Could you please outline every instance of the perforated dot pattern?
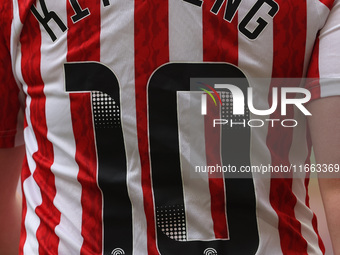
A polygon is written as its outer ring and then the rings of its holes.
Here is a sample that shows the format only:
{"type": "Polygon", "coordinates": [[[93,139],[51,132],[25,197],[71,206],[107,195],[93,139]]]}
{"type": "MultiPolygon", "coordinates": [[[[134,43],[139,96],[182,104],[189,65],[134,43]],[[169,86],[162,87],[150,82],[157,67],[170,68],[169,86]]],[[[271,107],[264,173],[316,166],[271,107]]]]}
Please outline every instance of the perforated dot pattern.
{"type": "Polygon", "coordinates": [[[120,111],[119,107],[113,99],[108,95],[104,93],[95,91],[93,92],[92,93],[92,100],[94,119],[95,124],[96,128],[115,128],[120,126],[120,111]]]}
{"type": "Polygon", "coordinates": [[[241,129],[248,128],[247,122],[249,119],[250,114],[249,111],[248,107],[245,107],[245,115],[233,115],[233,100],[232,93],[229,91],[220,91],[221,98],[222,102],[222,119],[227,119],[230,123],[231,119],[234,124],[231,127],[229,122],[228,125],[223,125],[223,128],[230,129],[241,129]],[[240,123],[241,124],[236,124],[236,123],[240,123]],[[242,124],[245,123],[245,125],[242,124]]]}
{"type": "Polygon", "coordinates": [[[161,206],[157,207],[156,213],[157,223],[157,227],[165,234],[170,238],[179,241],[186,241],[187,236],[186,229],[186,227],[184,205],[172,205],[168,206],[161,206]]]}

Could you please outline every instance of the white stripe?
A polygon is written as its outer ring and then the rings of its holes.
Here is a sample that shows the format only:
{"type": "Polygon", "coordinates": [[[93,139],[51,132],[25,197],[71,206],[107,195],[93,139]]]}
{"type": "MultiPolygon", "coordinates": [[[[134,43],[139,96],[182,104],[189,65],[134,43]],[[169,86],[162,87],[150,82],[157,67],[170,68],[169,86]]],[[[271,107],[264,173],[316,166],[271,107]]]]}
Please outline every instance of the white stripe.
{"type": "MultiPolygon", "coordinates": [[[[38,147],[37,143],[30,119],[30,111],[31,97],[27,93],[27,85],[23,83],[23,89],[27,95],[26,102],[26,112],[27,126],[24,130],[24,135],[26,143],[26,151],[28,166],[32,176],[23,181],[23,193],[25,194],[26,204],[27,211],[25,216],[24,223],[25,228],[27,235],[24,245],[23,250],[23,254],[38,254],[38,249],[39,245],[36,237],[36,233],[40,223],[39,217],[35,214],[35,210],[37,206],[41,205],[42,201],[41,191],[33,178],[33,174],[36,169],[36,164],[32,157],[33,154],[38,151],[38,147]]],[[[18,54],[18,60],[21,60],[21,54],[18,54]]],[[[22,78],[21,72],[18,72],[18,76],[22,78]]],[[[20,50],[20,44],[19,47],[20,50]]]]}
{"type": "Polygon", "coordinates": [[[135,85],[134,70],[134,1],[118,0],[110,2],[110,6],[106,7],[101,6],[101,22],[102,26],[101,37],[106,39],[101,41],[101,61],[112,69],[118,79],[120,87],[122,125],[127,157],[128,170],[127,175],[128,190],[132,205],[133,229],[133,254],[148,254],[147,249],[147,226],[144,212],[143,197],[143,191],[141,185],[141,166],[138,149],[136,118],[135,85]]]}
{"type": "MultiPolygon", "coordinates": [[[[26,105],[27,105],[26,110],[27,127],[24,130],[24,136],[26,143],[26,153],[28,165],[30,171],[33,176],[33,174],[36,168],[36,164],[32,156],[34,153],[38,151],[38,146],[34,132],[32,128],[32,125],[30,119],[30,111],[31,97],[27,94],[26,105]]],[[[24,89],[27,93],[27,85],[24,85],[24,89]]]]}
{"type": "MultiPolygon", "coordinates": [[[[32,175],[23,181],[23,192],[25,195],[27,209],[24,221],[24,227],[27,234],[25,242],[23,246],[23,254],[38,254],[38,249],[39,245],[36,238],[36,233],[40,224],[40,220],[35,213],[35,208],[42,203],[41,191],[33,178],[33,174],[36,168],[36,165],[31,156],[38,150],[37,144],[30,119],[30,107],[31,99],[27,92],[27,86],[24,82],[21,70],[21,63],[22,57],[21,50],[21,46],[18,41],[18,34],[11,32],[11,53],[14,72],[16,79],[21,81],[23,85],[23,89],[27,96],[26,99],[26,112],[27,126],[24,131],[24,135],[25,139],[29,144],[26,145],[26,152],[29,169],[32,175]]],[[[19,18],[19,13],[17,1],[13,1],[13,11],[14,17],[12,25],[12,31],[21,31],[22,25],[19,18]]]]}
{"type": "MultiPolygon", "coordinates": [[[[26,213],[24,221],[24,226],[27,234],[25,242],[23,246],[23,254],[38,254],[38,249],[39,245],[36,237],[36,233],[40,223],[39,217],[35,214],[35,210],[42,202],[41,190],[40,189],[33,178],[33,174],[36,168],[36,165],[32,157],[33,154],[38,151],[38,146],[32,126],[30,118],[30,110],[31,98],[27,92],[28,87],[23,78],[21,68],[22,55],[21,50],[21,45],[18,41],[18,34],[11,38],[11,50],[14,71],[16,79],[22,83],[23,90],[26,95],[26,106],[25,113],[27,122],[27,126],[24,130],[24,138],[26,142],[26,155],[31,176],[24,180],[23,181],[23,192],[25,195],[27,212],[26,213]]],[[[19,18],[19,11],[17,1],[13,1],[14,20],[12,24],[12,31],[21,31],[22,25],[19,18]]]]}
{"type": "Polygon", "coordinates": [[[321,3],[317,0],[313,0],[311,1],[307,1],[307,21],[306,40],[305,59],[303,73],[305,77],[310,61],[315,42],[316,37],[317,39],[317,34],[319,30],[323,25],[324,20],[326,16],[329,12],[328,8],[326,7],[321,3]],[[315,17],[319,17],[319,11],[322,10],[323,16],[323,20],[319,20],[321,19],[315,17]]]}
{"type": "MultiPolygon", "coordinates": [[[[322,254],[318,242],[318,237],[313,228],[312,223],[313,214],[310,209],[306,205],[306,190],[304,182],[306,175],[305,173],[296,172],[294,176],[292,187],[292,193],[297,197],[297,202],[294,209],[295,217],[301,224],[301,234],[307,242],[307,254],[322,254]]],[[[292,144],[289,153],[289,160],[292,165],[297,166],[303,165],[307,159],[308,155],[308,149],[306,133],[306,117],[296,108],[294,108],[294,119],[297,120],[298,124],[293,130],[292,144]]],[[[318,11],[315,7],[315,2],[307,1],[307,21],[306,40],[305,57],[303,73],[306,74],[318,30],[321,27],[320,20],[315,18],[319,15],[318,11]]],[[[317,2],[321,5],[317,7],[325,8],[318,0],[317,2]]],[[[293,79],[292,83],[296,83],[293,79]]]]}
{"type": "Polygon", "coordinates": [[[203,61],[203,57],[202,20],[202,8],[193,6],[192,4],[187,3],[184,1],[173,0],[169,0],[169,54],[170,61],[203,61]]]}
{"type": "Polygon", "coordinates": [[[36,183],[32,175],[26,179],[23,183],[23,192],[25,193],[25,197],[27,202],[27,212],[25,218],[25,226],[27,237],[23,249],[23,254],[39,254],[39,246],[38,242],[36,238],[36,233],[38,228],[40,224],[40,218],[35,214],[35,210],[37,206],[38,206],[42,203],[42,199],[39,186],[36,183]]]}
{"type": "MultiPolygon", "coordinates": [[[[21,31],[22,27],[22,23],[20,22],[18,5],[17,1],[13,0],[13,18],[11,26],[10,48],[11,60],[12,65],[13,75],[17,84],[18,84],[19,90],[19,94],[18,96],[22,103],[23,101],[24,103],[24,96],[22,92],[21,82],[20,84],[19,79],[19,78],[15,70],[19,67],[21,67],[21,58],[17,55],[20,55],[20,49],[18,39],[19,41],[19,35],[20,34],[15,31],[21,31]]],[[[17,118],[17,133],[15,137],[15,146],[18,146],[23,144],[24,143],[23,134],[23,124],[24,114],[23,109],[20,109],[17,118]]]]}
{"type": "Polygon", "coordinates": [[[18,77],[20,76],[16,75],[21,73],[21,62],[21,58],[16,58],[21,54],[20,47],[18,47],[20,33],[19,33],[22,29],[23,25],[20,20],[19,9],[19,8],[17,0],[13,0],[13,20],[11,26],[10,51],[12,63],[12,69],[16,71],[13,72],[14,77],[19,85],[21,83],[18,81],[22,81],[22,77],[18,77]]]}
{"type": "MultiPolygon", "coordinates": [[[[42,42],[41,51],[41,72],[44,83],[44,93],[46,96],[46,111],[47,139],[53,143],[54,162],[51,167],[51,170],[55,176],[56,195],[53,202],[56,207],[61,214],[60,223],[55,229],[55,233],[59,238],[58,253],[63,254],[79,254],[83,241],[81,234],[82,224],[82,214],[81,197],[82,191],[81,186],[77,179],[79,168],[75,160],[76,148],[73,132],[69,97],[65,90],[63,74],[63,63],[66,62],[67,46],[67,33],[56,34],[58,38],[54,43],[44,28],[40,24],[42,42]]],[[[48,10],[57,10],[58,15],[65,24],[67,19],[66,8],[66,2],[64,6],[57,2],[50,2],[46,4],[48,10]]],[[[58,27],[52,30],[62,32],[58,27]]],[[[49,22],[50,26],[57,25],[53,22],[49,22]]],[[[36,6],[40,12],[40,6],[36,6]]]]}
{"type": "MultiPolygon", "coordinates": [[[[13,1],[13,20],[11,26],[10,50],[11,56],[13,75],[18,85],[19,89],[19,93],[18,97],[20,101],[24,103],[25,98],[22,89],[20,81],[19,83],[19,78],[17,74],[16,69],[21,66],[21,62],[20,43],[18,42],[19,38],[19,33],[13,31],[20,31],[22,27],[22,23],[20,22],[18,5],[17,1],[13,1]]],[[[17,133],[15,139],[15,146],[21,145],[24,143],[23,132],[22,134],[23,128],[24,113],[23,110],[25,109],[20,109],[17,118],[17,133]]],[[[21,74],[21,68],[19,72],[21,74]]]]}
{"type": "MultiPolygon", "coordinates": [[[[256,109],[269,109],[268,98],[270,83],[270,78],[272,73],[273,55],[273,23],[270,21],[265,29],[255,41],[250,41],[243,35],[239,33],[239,67],[245,72],[250,84],[254,89],[254,105],[256,109]],[[257,78],[268,78],[266,79],[255,79],[257,78]]],[[[280,240],[279,233],[277,228],[278,224],[278,218],[270,203],[270,175],[255,174],[254,177],[255,190],[257,202],[257,215],[258,227],[260,238],[260,242],[257,254],[282,254],[280,246],[280,240]]],[[[251,131],[251,144],[250,153],[252,165],[267,165],[271,164],[271,155],[266,145],[266,141],[268,132],[268,124],[265,120],[265,125],[261,128],[253,128],[251,131]]],[[[243,19],[247,12],[252,6],[251,1],[242,1],[240,5],[239,13],[239,20],[243,19]]],[[[268,17],[266,8],[261,8],[258,12],[264,12],[262,16],[268,17]]],[[[261,119],[261,116],[251,116],[251,118],[261,119]]],[[[263,119],[269,118],[264,116],[263,119]]]]}
{"type": "Polygon", "coordinates": [[[180,145],[180,157],[183,185],[184,202],[186,210],[187,238],[188,241],[197,240],[214,240],[215,236],[211,212],[211,199],[209,185],[208,173],[203,173],[195,172],[195,166],[206,166],[205,143],[204,116],[200,116],[200,107],[201,93],[182,92],[177,95],[178,109],[179,137],[180,145]],[[196,112],[192,111],[196,108],[196,112]]]}
{"type": "MultiPolygon", "coordinates": [[[[201,97],[199,92],[196,97],[188,92],[179,92],[177,97],[178,107],[179,134],[180,148],[180,157],[183,185],[183,192],[186,211],[187,235],[187,240],[215,240],[211,210],[211,200],[209,186],[208,173],[194,173],[194,166],[206,166],[206,162],[204,132],[204,119],[200,113],[201,105],[200,107],[201,97]],[[199,110],[197,113],[191,114],[193,109],[199,110]],[[193,118],[193,116],[198,116],[198,118],[193,118]],[[197,103],[197,107],[193,106],[197,103]]],[[[203,57],[202,8],[194,6],[184,1],[169,0],[169,55],[170,61],[203,62],[203,57]]]]}

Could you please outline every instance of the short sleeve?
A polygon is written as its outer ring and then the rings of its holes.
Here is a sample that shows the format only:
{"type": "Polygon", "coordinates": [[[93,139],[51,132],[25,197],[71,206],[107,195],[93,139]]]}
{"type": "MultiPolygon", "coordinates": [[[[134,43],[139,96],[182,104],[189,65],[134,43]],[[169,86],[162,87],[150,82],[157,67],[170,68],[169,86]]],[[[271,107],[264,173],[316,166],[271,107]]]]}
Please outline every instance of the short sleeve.
{"type": "Polygon", "coordinates": [[[12,20],[11,16],[12,10],[11,1],[4,1],[0,7],[0,28],[1,26],[0,35],[0,148],[9,148],[23,144],[22,134],[23,118],[22,108],[20,102],[20,90],[18,85],[15,80],[12,69],[12,64],[10,51],[11,24],[12,20]]]}
{"type": "Polygon", "coordinates": [[[340,1],[335,0],[329,14],[325,24],[319,32],[317,39],[315,43],[310,63],[307,77],[308,77],[306,88],[310,90],[312,95],[312,99],[315,99],[332,96],[336,96],[340,95],[340,1]]]}

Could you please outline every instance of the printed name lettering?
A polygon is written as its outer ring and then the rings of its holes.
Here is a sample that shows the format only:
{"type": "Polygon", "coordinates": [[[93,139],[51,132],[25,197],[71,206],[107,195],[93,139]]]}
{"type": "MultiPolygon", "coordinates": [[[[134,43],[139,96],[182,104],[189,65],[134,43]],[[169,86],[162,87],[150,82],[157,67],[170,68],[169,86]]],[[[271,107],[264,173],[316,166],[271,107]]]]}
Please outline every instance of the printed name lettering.
{"type": "MultiPolygon", "coordinates": [[[[263,18],[265,17],[260,17],[256,20],[257,24],[256,28],[250,31],[247,27],[250,22],[253,21],[256,15],[262,7],[266,4],[270,6],[271,8],[268,14],[272,19],[276,15],[279,10],[279,5],[273,0],[258,0],[246,15],[241,21],[238,27],[239,31],[249,39],[254,40],[258,38],[261,33],[269,23],[263,18]]],[[[225,1],[227,1],[224,13],[224,20],[230,23],[233,20],[242,0],[216,0],[210,11],[214,14],[217,15],[220,11],[225,1]]],[[[197,6],[201,8],[204,3],[204,0],[182,0],[184,1],[197,6]]]]}
{"type": "MultiPolygon", "coordinates": [[[[253,40],[257,39],[264,30],[270,21],[266,21],[265,17],[259,16],[259,12],[264,5],[267,5],[271,8],[265,16],[269,16],[269,19],[273,19],[279,10],[279,5],[273,0],[257,0],[255,3],[240,22],[238,26],[239,32],[248,38],[248,39],[253,40]],[[249,24],[254,28],[250,29],[249,24]]],[[[39,0],[41,9],[39,12],[36,6],[32,5],[31,11],[36,18],[42,25],[53,41],[57,41],[57,37],[48,23],[52,20],[55,22],[62,32],[66,32],[67,27],[63,21],[59,17],[55,11],[48,9],[44,0],[39,0]]],[[[242,1],[243,0],[215,0],[215,1],[210,11],[212,15],[217,15],[221,10],[224,3],[226,2],[225,6],[223,19],[227,22],[231,23],[233,20],[242,1]]],[[[85,6],[81,6],[77,0],[68,0],[73,9],[74,13],[71,17],[72,22],[75,23],[90,16],[91,14],[91,10],[85,6]]],[[[184,1],[198,7],[202,7],[204,0],[182,0],[184,1]]],[[[106,7],[110,6],[110,0],[102,0],[103,6],[106,7]]]]}
{"type": "MultiPolygon", "coordinates": [[[[40,13],[39,12],[36,6],[32,5],[31,10],[31,11],[36,18],[42,25],[53,41],[57,41],[57,37],[48,24],[52,19],[58,26],[61,30],[63,32],[67,31],[67,27],[65,24],[53,10],[48,10],[46,5],[45,0],[39,0],[42,12],[42,14],[40,13]]],[[[90,11],[88,7],[82,8],[79,3],[78,0],[68,0],[70,3],[73,9],[75,14],[71,17],[73,23],[76,23],[81,20],[89,16],[90,16],[90,11]]],[[[106,7],[110,5],[110,1],[108,0],[102,0],[103,2],[104,7],[106,7]]]]}

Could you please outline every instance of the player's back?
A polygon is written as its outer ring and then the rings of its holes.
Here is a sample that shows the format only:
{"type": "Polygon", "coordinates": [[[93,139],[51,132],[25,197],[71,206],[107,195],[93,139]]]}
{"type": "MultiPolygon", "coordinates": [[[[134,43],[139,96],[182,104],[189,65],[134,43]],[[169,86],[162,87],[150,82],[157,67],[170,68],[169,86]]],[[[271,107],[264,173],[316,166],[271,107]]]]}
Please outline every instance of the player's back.
{"type": "MultiPolygon", "coordinates": [[[[20,254],[256,254],[324,254],[324,247],[318,235],[315,216],[308,206],[308,175],[303,167],[309,162],[311,144],[307,128],[304,104],[299,108],[288,104],[285,115],[280,99],[285,90],[314,99],[338,93],[331,82],[323,82],[323,78],[334,78],[338,73],[336,59],[331,53],[340,39],[335,27],[339,22],[339,1],[297,0],[218,1],[208,0],[134,0],[59,1],[42,0],[8,3],[8,23],[4,23],[5,41],[10,49],[14,76],[25,97],[24,135],[27,155],[22,176],[24,199],[23,224],[20,254]],[[236,114],[237,94],[244,99],[243,112],[236,114]],[[317,78],[304,87],[306,76],[317,78]]],[[[12,144],[20,139],[12,135],[12,144]]],[[[13,126],[18,125],[14,117],[13,126]]]]}

